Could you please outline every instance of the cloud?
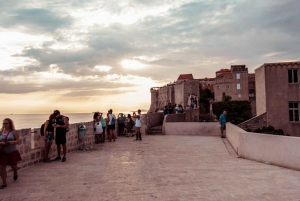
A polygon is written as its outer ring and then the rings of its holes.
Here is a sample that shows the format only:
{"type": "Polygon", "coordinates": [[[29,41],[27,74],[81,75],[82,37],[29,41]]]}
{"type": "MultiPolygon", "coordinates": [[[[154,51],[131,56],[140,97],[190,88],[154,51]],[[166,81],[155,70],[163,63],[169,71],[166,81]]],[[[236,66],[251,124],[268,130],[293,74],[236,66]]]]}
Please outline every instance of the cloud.
{"type": "Polygon", "coordinates": [[[22,9],[12,10],[3,14],[0,19],[0,26],[7,28],[18,28],[21,30],[35,34],[39,34],[47,32],[51,33],[56,31],[58,29],[62,28],[66,28],[72,24],[72,18],[71,18],[63,13],[58,14],[46,9],[40,8],[30,8],[26,9],[22,9]]]}

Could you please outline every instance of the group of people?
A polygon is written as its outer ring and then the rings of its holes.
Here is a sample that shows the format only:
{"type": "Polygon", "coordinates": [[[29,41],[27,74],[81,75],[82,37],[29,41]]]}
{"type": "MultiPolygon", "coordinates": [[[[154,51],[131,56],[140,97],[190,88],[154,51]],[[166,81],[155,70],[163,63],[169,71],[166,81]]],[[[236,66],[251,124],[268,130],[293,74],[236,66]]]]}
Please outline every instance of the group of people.
{"type": "Polygon", "coordinates": [[[127,137],[131,136],[132,138],[134,135],[133,131],[133,127],[135,127],[136,135],[136,140],[142,140],[141,131],[140,133],[141,125],[141,119],[142,117],[141,110],[138,110],[138,115],[134,112],[132,116],[128,114],[126,119],[126,117],[123,113],[119,113],[117,119],[116,117],[113,113],[113,109],[110,109],[107,114],[105,119],[103,113],[99,112],[95,112],[93,116],[94,130],[95,138],[95,142],[96,144],[100,143],[104,143],[106,138],[110,143],[111,141],[115,142],[116,138],[116,132],[115,134],[116,124],[118,125],[118,136],[122,135],[124,132],[127,137]],[[106,135],[106,130],[107,132],[107,138],[106,135]]]}
{"type": "Polygon", "coordinates": [[[164,108],[163,112],[164,116],[168,114],[179,114],[183,113],[184,109],[183,111],[183,106],[180,104],[177,105],[176,103],[174,104],[168,103],[168,105],[164,107],[164,108]]]}

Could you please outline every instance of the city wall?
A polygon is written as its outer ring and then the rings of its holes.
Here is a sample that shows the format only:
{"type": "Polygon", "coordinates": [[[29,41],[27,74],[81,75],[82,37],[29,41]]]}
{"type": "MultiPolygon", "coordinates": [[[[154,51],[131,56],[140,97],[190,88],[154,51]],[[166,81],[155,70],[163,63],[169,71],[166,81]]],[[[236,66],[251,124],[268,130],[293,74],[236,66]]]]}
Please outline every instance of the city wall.
{"type": "Polygon", "coordinates": [[[183,135],[192,136],[190,135],[197,136],[220,136],[220,130],[219,123],[217,122],[168,122],[164,122],[163,130],[163,134],[168,135],[183,135]]]}
{"type": "MultiPolygon", "coordinates": [[[[20,135],[20,142],[17,147],[22,157],[22,161],[17,165],[21,168],[23,168],[42,162],[43,158],[44,148],[43,150],[44,145],[43,136],[40,135],[40,127],[35,129],[24,129],[18,130],[20,135]]],[[[85,148],[86,147],[91,148],[92,145],[93,147],[94,141],[93,126],[93,122],[88,122],[84,123],[87,129],[85,140],[78,140],[78,123],[74,124],[70,124],[70,130],[67,134],[67,152],[70,152],[85,148]]],[[[49,157],[52,158],[56,157],[57,155],[55,142],[53,142],[50,152],[49,157]]]]}
{"type": "Polygon", "coordinates": [[[226,124],[227,129],[226,133],[226,137],[235,151],[240,157],[260,162],[269,162],[272,164],[283,167],[298,170],[300,170],[300,138],[295,137],[283,136],[279,136],[264,134],[257,133],[247,132],[240,128],[230,123],[226,124]]]}

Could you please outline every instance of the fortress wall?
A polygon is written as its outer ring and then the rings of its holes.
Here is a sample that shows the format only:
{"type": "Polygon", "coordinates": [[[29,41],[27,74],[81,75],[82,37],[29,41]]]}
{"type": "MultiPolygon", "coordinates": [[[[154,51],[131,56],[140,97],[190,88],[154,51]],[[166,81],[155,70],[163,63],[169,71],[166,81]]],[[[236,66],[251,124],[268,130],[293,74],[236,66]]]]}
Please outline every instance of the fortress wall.
{"type": "MultiPolygon", "coordinates": [[[[17,147],[22,157],[22,161],[17,165],[21,168],[23,168],[42,162],[44,151],[44,143],[43,139],[44,137],[40,135],[40,128],[36,128],[34,129],[24,129],[18,130],[20,137],[20,142],[17,147]]],[[[70,124],[70,130],[67,134],[67,151],[68,153],[79,149],[83,149],[85,146],[89,148],[93,147],[94,141],[93,122],[86,122],[84,123],[87,129],[86,136],[85,140],[78,140],[78,123],[74,124],[70,124]]],[[[57,156],[56,147],[55,141],[53,143],[49,155],[50,158],[53,158],[57,156]]],[[[117,133],[117,127],[116,130],[117,133]]]]}

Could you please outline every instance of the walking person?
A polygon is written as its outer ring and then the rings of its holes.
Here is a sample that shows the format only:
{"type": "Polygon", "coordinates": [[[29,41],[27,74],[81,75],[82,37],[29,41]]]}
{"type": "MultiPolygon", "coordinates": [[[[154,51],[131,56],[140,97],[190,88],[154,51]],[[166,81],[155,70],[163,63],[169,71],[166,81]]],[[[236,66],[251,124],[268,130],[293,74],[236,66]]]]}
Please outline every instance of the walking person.
{"type": "Polygon", "coordinates": [[[1,168],[0,175],[1,173],[2,182],[3,182],[1,186],[0,185],[0,189],[3,189],[7,187],[7,174],[6,167],[7,165],[11,166],[12,169],[14,173],[14,175],[13,179],[16,181],[18,178],[18,169],[17,164],[21,159],[20,153],[17,149],[17,144],[19,144],[19,134],[16,130],[14,124],[12,120],[8,118],[3,119],[2,127],[0,133],[0,146],[2,146],[3,147],[1,160],[0,162],[1,168]]]}
{"type": "Polygon", "coordinates": [[[103,117],[103,113],[100,113],[100,119],[102,127],[103,132],[102,137],[102,143],[105,143],[105,139],[106,139],[105,135],[106,127],[106,122],[104,118],[103,117]]]}
{"type": "Polygon", "coordinates": [[[141,122],[140,117],[141,116],[137,115],[135,117],[136,119],[135,124],[136,130],[135,128],[136,132],[136,140],[142,140],[141,133],[140,129],[141,131],[141,122]]]}
{"type": "Polygon", "coordinates": [[[109,142],[111,142],[112,138],[114,143],[116,138],[115,133],[115,120],[116,122],[115,115],[111,113],[114,111],[111,109],[110,109],[107,117],[108,121],[108,131],[110,134],[110,138],[109,142]]]}
{"type": "Polygon", "coordinates": [[[44,149],[44,158],[43,162],[46,163],[52,162],[49,158],[48,156],[50,151],[51,146],[54,139],[54,129],[53,124],[55,124],[55,116],[56,115],[52,114],[48,117],[50,118],[45,122],[44,127],[44,140],[45,144],[44,149]]]}
{"type": "Polygon", "coordinates": [[[226,130],[226,117],[227,113],[224,109],[223,114],[220,115],[219,120],[221,132],[221,138],[225,138],[225,135],[223,135],[223,131],[226,130]]]}
{"type": "Polygon", "coordinates": [[[61,114],[59,110],[55,110],[54,113],[53,113],[56,119],[56,123],[52,125],[56,128],[56,135],[55,140],[57,147],[57,157],[52,161],[56,161],[61,160],[61,162],[66,162],[66,154],[67,150],[66,145],[66,138],[67,128],[69,128],[69,122],[67,117],[62,115],[61,114]],[[63,148],[63,158],[61,158],[61,145],[63,148]]]}

